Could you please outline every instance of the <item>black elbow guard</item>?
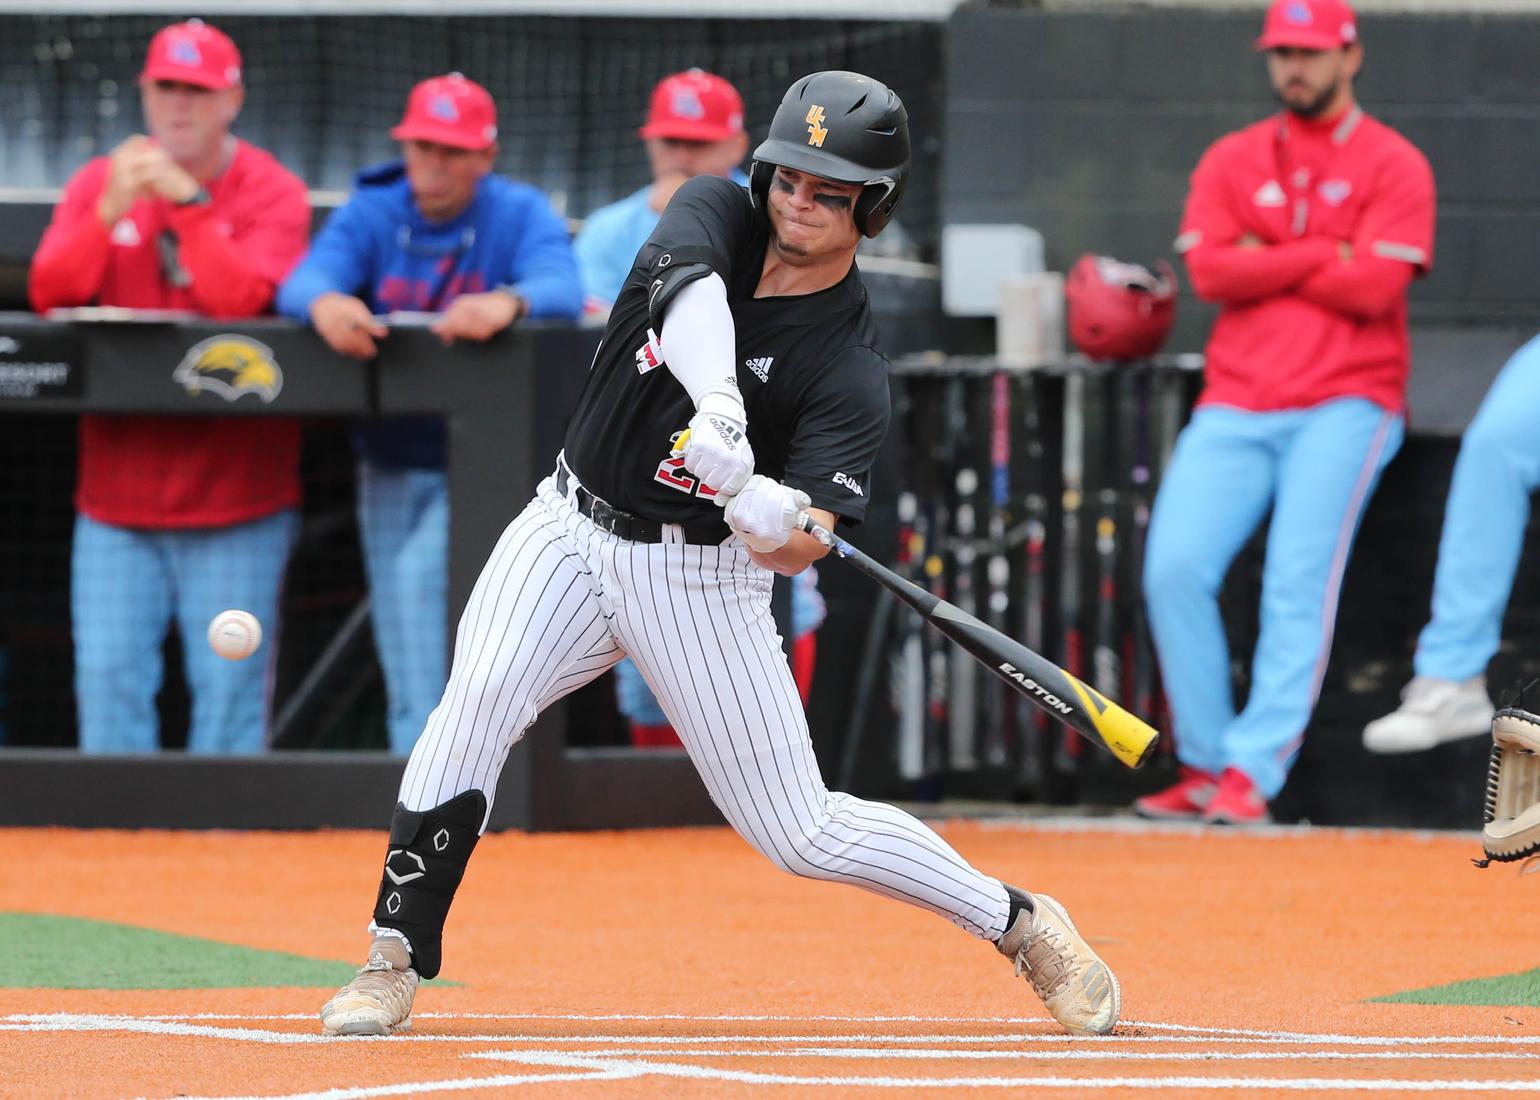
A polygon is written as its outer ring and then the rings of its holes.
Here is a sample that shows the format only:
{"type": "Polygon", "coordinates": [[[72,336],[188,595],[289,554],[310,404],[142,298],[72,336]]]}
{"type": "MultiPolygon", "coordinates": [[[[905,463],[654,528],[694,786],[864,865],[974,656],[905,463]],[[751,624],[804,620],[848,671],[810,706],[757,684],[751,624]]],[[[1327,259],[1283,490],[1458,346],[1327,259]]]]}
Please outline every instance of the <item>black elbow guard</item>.
{"type": "Polygon", "coordinates": [[[696,262],[671,264],[669,253],[665,252],[653,263],[653,271],[648,290],[649,318],[653,331],[661,333],[667,307],[680,290],[691,283],[715,273],[709,264],[696,262]]]}

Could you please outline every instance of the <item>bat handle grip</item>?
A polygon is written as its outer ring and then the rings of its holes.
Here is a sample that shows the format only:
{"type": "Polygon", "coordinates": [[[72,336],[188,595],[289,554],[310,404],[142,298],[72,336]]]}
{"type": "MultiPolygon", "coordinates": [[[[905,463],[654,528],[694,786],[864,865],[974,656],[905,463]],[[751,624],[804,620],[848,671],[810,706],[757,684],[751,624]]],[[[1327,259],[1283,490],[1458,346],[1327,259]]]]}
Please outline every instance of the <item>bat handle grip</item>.
{"type": "Polygon", "coordinates": [[[836,541],[831,532],[820,526],[812,516],[806,511],[799,511],[794,524],[795,528],[809,534],[830,549],[836,549],[836,541]]]}

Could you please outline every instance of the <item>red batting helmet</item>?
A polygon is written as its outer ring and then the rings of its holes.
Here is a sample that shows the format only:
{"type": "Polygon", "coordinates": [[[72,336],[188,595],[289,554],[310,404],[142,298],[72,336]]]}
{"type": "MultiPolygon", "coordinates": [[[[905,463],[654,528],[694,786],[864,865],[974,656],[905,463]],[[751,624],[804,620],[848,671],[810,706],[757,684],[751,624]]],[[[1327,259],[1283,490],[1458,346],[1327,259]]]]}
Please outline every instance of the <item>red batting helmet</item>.
{"type": "Polygon", "coordinates": [[[1176,276],[1170,265],[1161,260],[1153,272],[1142,265],[1122,262],[1109,257],[1086,254],[1071,269],[1066,288],[1069,336],[1076,347],[1091,359],[1139,359],[1155,354],[1163,344],[1175,319],[1176,276]]]}

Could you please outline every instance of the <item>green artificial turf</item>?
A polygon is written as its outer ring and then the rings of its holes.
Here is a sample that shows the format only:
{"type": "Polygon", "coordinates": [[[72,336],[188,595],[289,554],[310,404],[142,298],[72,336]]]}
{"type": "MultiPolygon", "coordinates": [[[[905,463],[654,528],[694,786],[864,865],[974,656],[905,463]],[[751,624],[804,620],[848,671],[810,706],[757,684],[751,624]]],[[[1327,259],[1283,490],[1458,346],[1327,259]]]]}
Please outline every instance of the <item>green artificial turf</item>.
{"type": "Polygon", "coordinates": [[[0,913],[0,942],[6,962],[0,969],[0,987],[74,989],[166,989],[276,987],[340,987],[353,977],[358,964],[326,961],[101,921],[38,914],[0,913]]]}
{"type": "Polygon", "coordinates": [[[1540,968],[1509,975],[1470,980],[1398,993],[1371,999],[1378,1002],[1442,1005],[1490,1006],[1505,1007],[1540,1007],[1540,968]]]}

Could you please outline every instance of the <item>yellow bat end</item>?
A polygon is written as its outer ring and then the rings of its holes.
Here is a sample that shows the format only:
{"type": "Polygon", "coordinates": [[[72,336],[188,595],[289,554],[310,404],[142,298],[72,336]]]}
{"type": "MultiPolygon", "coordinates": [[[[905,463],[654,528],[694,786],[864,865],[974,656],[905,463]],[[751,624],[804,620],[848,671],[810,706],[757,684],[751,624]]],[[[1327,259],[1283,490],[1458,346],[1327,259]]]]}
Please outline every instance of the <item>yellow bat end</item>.
{"type": "Polygon", "coordinates": [[[691,429],[686,428],[673,439],[671,446],[671,457],[679,457],[683,454],[691,435],[691,429]]]}
{"type": "Polygon", "coordinates": [[[1159,734],[1152,726],[1093,689],[1066,674],[1069,683],[1081,698],[1083,711],[1095,727],[1097,733],[1116,758],[1130,768],[1138,769],[1154,754],[1159,734]]]}

